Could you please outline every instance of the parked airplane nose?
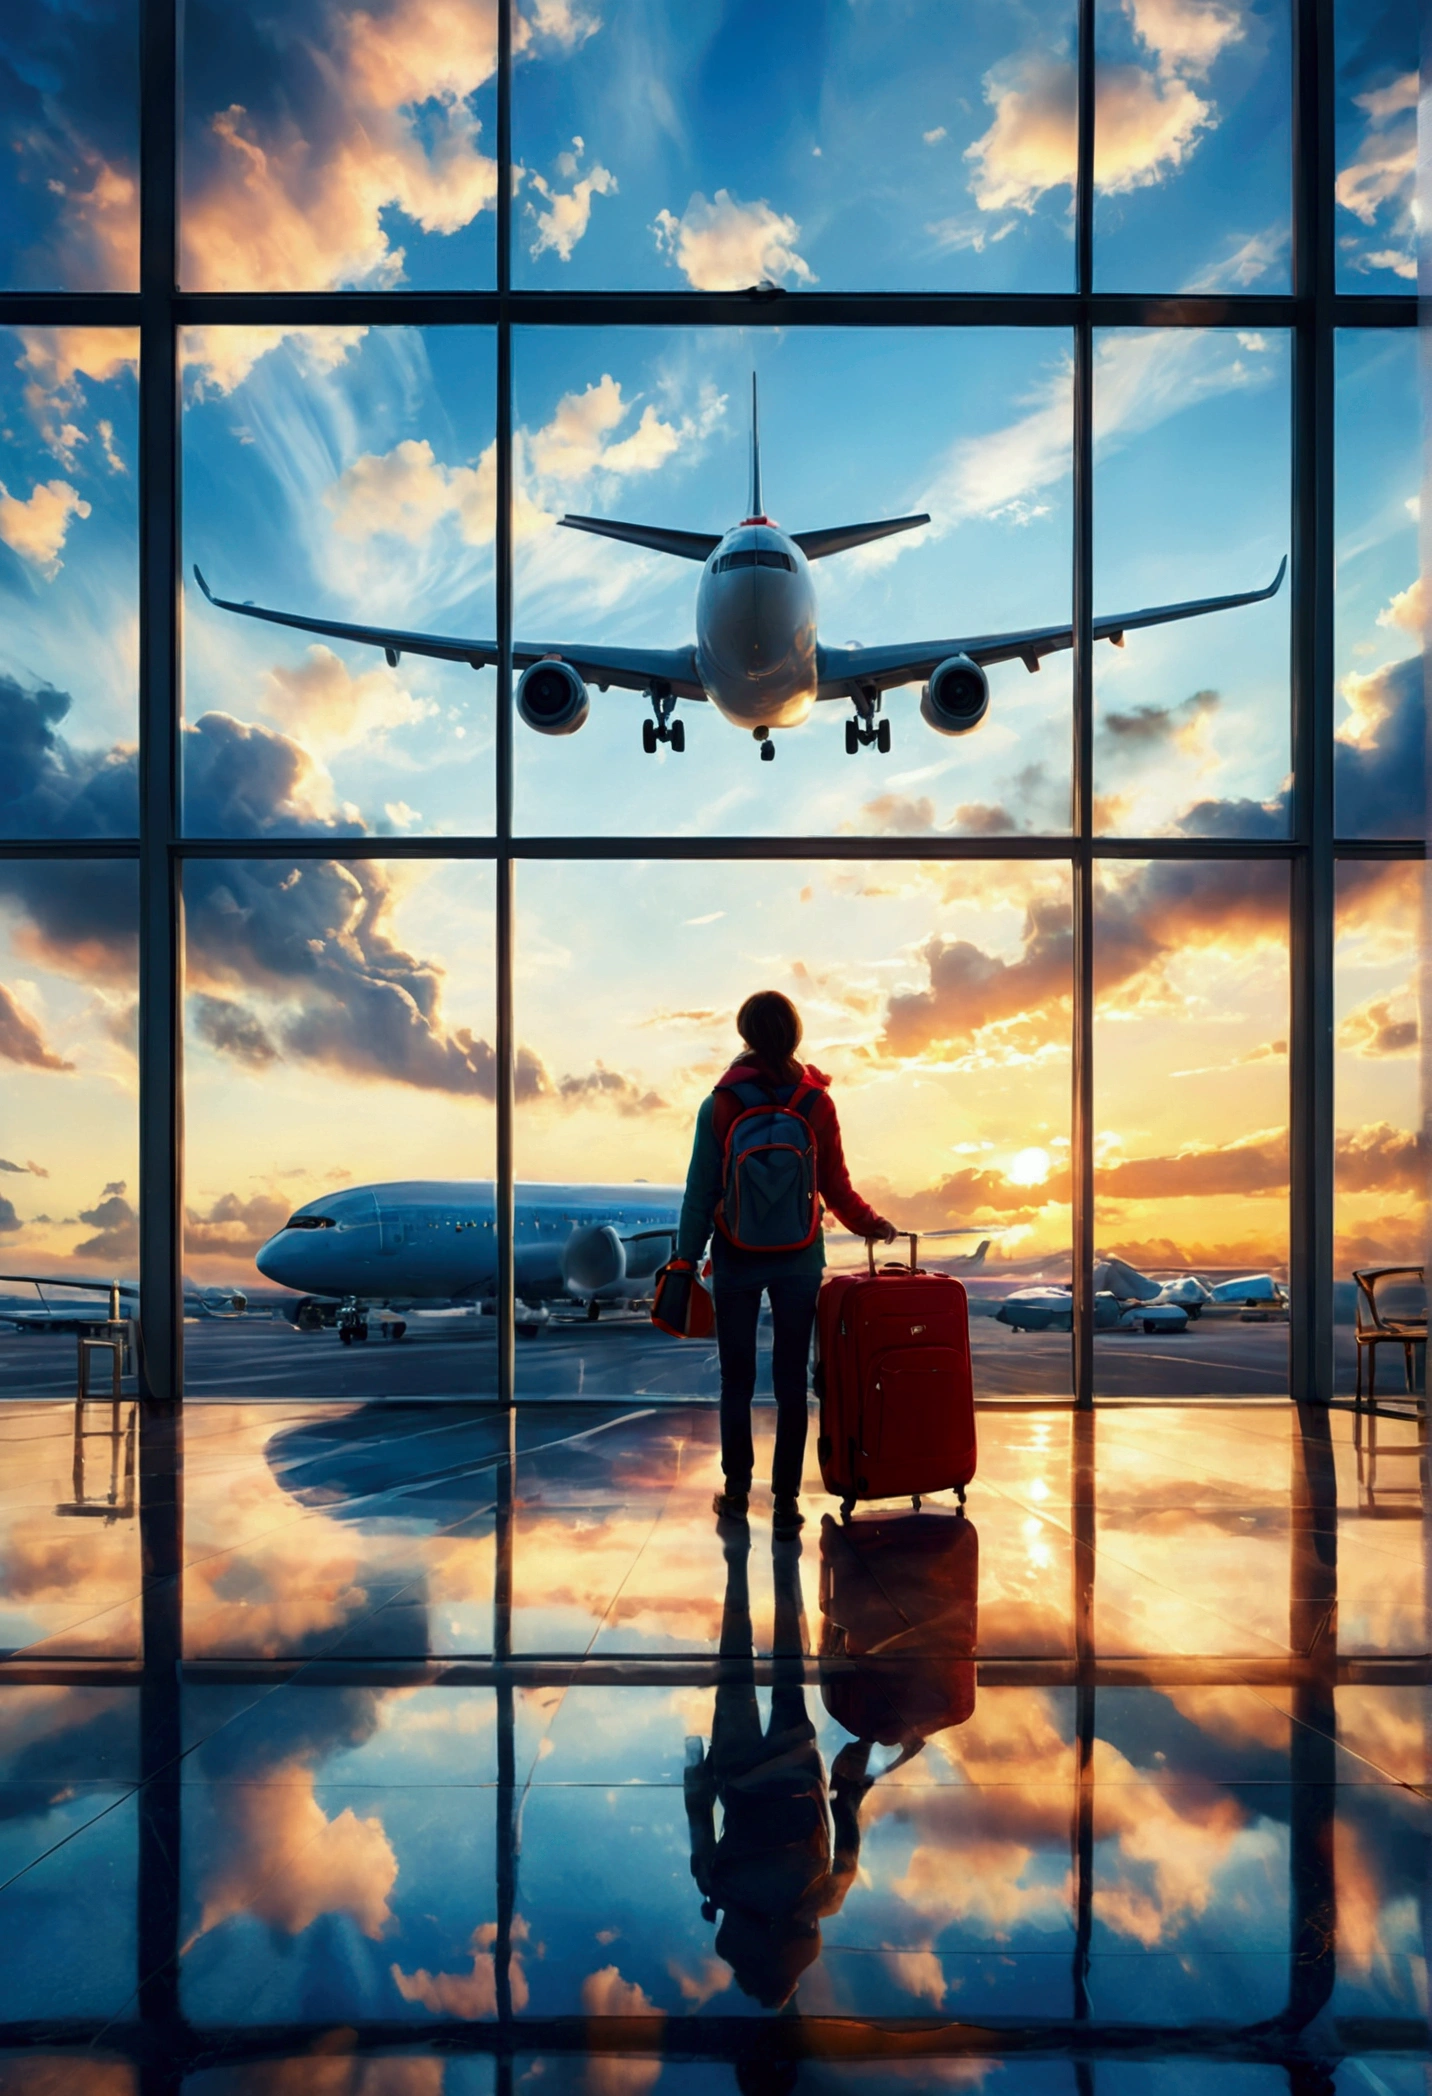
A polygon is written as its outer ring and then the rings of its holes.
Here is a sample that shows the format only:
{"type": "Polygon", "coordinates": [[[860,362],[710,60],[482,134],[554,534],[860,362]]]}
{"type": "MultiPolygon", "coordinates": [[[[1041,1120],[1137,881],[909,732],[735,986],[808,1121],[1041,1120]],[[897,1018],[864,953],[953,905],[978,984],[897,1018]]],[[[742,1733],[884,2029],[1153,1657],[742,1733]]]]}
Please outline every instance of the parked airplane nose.
{"type": "Polygon", "coordinates": [[[255,1264],[259,1272],[268,1279],[282,1286],[303,1289],[309,1285],[305,1270],[303,1233],[293,1231],[285,1227],[263,1244],[255,1254],[255,1264]]]}

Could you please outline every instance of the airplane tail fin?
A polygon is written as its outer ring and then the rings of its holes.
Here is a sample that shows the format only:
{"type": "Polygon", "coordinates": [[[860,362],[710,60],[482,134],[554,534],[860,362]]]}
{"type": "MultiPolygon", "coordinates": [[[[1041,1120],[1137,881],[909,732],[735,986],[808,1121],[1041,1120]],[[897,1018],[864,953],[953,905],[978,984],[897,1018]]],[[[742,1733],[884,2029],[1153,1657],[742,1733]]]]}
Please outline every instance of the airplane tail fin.
{"type": "Polygon", "coordinates": [[[991,1246],[992,1240],[984,1238],[964,1263],[969,1270],[983,1266],[987,1254],[991,1246]]]}
{"type": "Polygon", "coordinates": [[[759,439],[757,376],[753,370],[751,394],[750,481],[750,493],[748,516],[751,520],[764,518],[761,479],[759,439]]]}

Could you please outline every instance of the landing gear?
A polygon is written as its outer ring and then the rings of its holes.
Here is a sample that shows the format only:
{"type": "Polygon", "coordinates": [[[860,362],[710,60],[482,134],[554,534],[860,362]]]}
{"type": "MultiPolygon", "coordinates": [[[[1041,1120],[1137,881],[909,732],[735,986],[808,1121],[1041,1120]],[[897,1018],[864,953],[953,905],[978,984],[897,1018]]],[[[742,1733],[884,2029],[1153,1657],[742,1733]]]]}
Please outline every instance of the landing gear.
{"type": "Polygon", "coordinates": [[[648,694],[654,710],[654,719],[643,722],[642,737],[644,753],[654,756],[660,743],[667,743],[676,755],[685,751],[684,723],[671,718],[676,704],[675,696],[669,691],[654,690],[648,694]]]}
{"type": "Polygon", "coordinates": [[[367,1342],[369,1330],[366,1314],[361,1305],[350,1299],[341,1305],[338,1314],[337,1325],[340,1342],[344,1345],[367,1342]]]}
{"type": "Polygon", "coordinates": [[[759,746],[760,756],[763,761],[774,761],[775,755],[775,747],[770,738],[769,727],[761,726],[753,730],[753,736],[759,746]]]}
{"type": "Polygon", "coordinates": [[[401,1341],[405,1336],[407,1329],[406,1322],[402,1320],[389,1320],[384,1323],[383,1328],[384,1337],[391,1342],[401,1341]]]}
{"type": "Polygon", "coordinates": [[[852,689],[851,696],[857,716],[845,724],[845,746],[847,755],[855,756],[861,748],[874,744],[881,754],[888,754],[891,747],[891,729],[888,720],[878,718],[882,696],[872,685],[852,689]]]}
{"type": "Polygon", "coordinates": [[[586,1311],[586,1321],[594,1323],[599,1321],[601,1313],[601,1304],[596,1298],[590,1298],[587,1304],[586,1311]]]}

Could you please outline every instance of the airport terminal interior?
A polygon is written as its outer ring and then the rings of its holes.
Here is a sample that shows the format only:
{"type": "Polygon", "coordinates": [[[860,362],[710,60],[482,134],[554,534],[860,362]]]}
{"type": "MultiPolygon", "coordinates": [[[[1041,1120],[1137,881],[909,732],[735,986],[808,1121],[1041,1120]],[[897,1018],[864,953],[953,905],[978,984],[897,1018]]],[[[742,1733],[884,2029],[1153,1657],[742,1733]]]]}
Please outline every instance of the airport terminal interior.
{"type": "Polygon", "coordinates": [[[972,2090],[1058,2096],[1425,2096],[1432,2083],[1432,1557],[1425,1403],[1423,405],[1417,328],[1419,8],[1394,0],[9,0],[0,29],[0,2021],[0,2096],[646,2096],[972,2090]],[[846,1498],[833,1455],[834,1368],[812,1360],[800,1527],[773,1506],[772,1310],[759,1312],[751,1505],[722,1511],[719,1336],[654,1323],[703,1103],[738,1056],[737,1009],[758,989],[792,1000],[856,1190],[824,1217],[826,1288],[913,1263],[967,1308],[978,1460],[894,1496],[846,1498]]]}

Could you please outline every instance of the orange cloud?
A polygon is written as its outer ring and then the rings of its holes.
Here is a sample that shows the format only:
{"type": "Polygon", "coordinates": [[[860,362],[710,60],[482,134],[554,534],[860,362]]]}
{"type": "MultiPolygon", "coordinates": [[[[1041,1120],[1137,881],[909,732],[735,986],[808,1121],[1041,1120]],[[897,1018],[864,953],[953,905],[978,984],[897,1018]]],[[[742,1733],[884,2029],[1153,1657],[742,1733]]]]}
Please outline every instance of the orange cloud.
{"type": "MultiPolygon", "coordinates": [[[[404,2001],[419,2002],[436,2016],[477,2021],[497,2016],[496,1968],[493,1947],[497,1935],[496,1924],[480,1924],[471,1938],[472,1968],[468,1973],[431,1973],[421,1968],[409,1976],[394,1962],[389,1971],[404,2001]]],[[[529,1992],[520,1956],[513,1952],[509,1962],[509,1978],[513,2008],[520,2011],[527,2006],[529,1992]]]]}
{"type": "Polygon", "coordinates": [[[74,1065],[58,1056],[46,1046],[38,1025],[23,1009],[4,985],[0,985],[0,1059],[24,1067],[60,1072],[73,1070],[74,1065]]]}
{"type": "Polygon", "coordinates": [[[249,1913],[286,1934],[297,1935],[323,1914],[346,1913],[365,1936],[376,1939],[392,1916],[388,1898],[398,1874],[398,1861],[380,1820],[375,1817],[360,1819],[347,1807],[330,1821],[315,1798],[313,1771],[291,1763],[279,1772],[279,1780],[223,1785],[220,1806],[224,1823],[224,1856],[205,1879],[199,1934],[207,1933],[236,1913],[249,1913]]]}

